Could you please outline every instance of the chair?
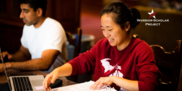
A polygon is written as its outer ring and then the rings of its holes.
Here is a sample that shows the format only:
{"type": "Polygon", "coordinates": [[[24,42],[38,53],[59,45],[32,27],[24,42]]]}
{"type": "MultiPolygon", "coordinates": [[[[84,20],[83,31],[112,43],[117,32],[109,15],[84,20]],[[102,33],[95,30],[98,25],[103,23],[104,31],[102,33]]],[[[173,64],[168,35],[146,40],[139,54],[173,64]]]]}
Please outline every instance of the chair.
{"type": "MultiPolygon", "coordinates": [[[[68,45],[72,45],[74,47],[73,54],[73,58],[78,56],[80,52],[81,44],[82,31],[81,28],[77,28],[76,33],[72,33],[68,31],[66,31],[66,35],[68,43],[68,45]]],[[[70,59],[72,59],[71,57],[70,59]]],[[[69,55],[69,54],[68,53],[68,55],[69,55]]]]}
{"type": "MultiPolygon", "coordinates": [[[[78,56],[80,52],[81,46],[81,42],[82,32],[81,28],[77,28],[76,32],[74,33],[72,33],[68,31],[66,31],[66,35],[68,43],[67,45],[68,55],[68,59],[70,60],[78,56]]],[[[78,76],[79,75],[74,75],[76,76],[71,76],[67,77],[68,79],[73,81],[76,82],[77,82],[78,76]]]]}
{"type": "Polygon", "coordinates": [[[162,77],[159,80],[159,86],[158,90],[161,91],[177,91],[178,87],[179,79],[181,64],[181,56],[182,50],[181,48],[182,44],[181,46],[182,41],[181,40],[177,40],[177,46],[174,51],[170,52],[166,52],[162,46],[158,45],[150,45],[153,50],[155,57],[156,64],[161,72],[162,73],[162,77]]]}

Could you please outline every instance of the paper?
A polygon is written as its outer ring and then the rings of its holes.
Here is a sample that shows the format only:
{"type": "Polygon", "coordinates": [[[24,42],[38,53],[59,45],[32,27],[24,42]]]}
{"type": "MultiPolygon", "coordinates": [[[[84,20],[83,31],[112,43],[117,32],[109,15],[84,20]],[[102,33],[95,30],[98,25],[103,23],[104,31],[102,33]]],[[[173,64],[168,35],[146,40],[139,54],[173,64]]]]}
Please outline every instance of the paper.
{"type": "Polygon", "coordinates": [[[36,86],[35,89],[38,90],[43,90],[44,89],[43,86],[36,86]]]}
{"type": "Polygon", "coordinates": [[[89,89],[90,87],[94,82],[95,81],[88,81],[90,82],[86,82],[73,85],[66,86],[53,89],[50,91],[117,91],[113,88],[110,88],[108,87],[104,89],[96,90],[91,90],[89,89]]]}

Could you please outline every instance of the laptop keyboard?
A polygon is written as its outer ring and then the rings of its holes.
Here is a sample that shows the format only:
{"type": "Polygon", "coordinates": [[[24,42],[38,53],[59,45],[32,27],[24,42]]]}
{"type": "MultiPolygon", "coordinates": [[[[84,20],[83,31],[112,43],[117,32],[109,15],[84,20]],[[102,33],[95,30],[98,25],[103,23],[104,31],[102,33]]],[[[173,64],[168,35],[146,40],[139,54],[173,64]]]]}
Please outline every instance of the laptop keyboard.
{"type": "Polygon", "coordinates": [[[33,91],[30,81],[28,77],[12,77],[13,83],[14,83],[14,87],[15,91],[33,91]]]}

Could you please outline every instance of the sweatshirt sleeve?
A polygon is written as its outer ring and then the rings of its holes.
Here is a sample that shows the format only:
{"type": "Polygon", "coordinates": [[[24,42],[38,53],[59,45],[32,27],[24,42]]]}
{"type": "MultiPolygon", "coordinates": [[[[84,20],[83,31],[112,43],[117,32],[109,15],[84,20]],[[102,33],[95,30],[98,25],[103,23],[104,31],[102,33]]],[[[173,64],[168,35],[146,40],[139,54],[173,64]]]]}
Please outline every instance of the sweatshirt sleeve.
{"type": "Polygon", "coordinates": [[[151,48],[148,44],[144,42],[145,43],[141,43],[138,49],[138,58],[137,71],[139,78],[138,82],[139,86],[139,91],[155,91],[158,85],[158,79],[160,75],[160,72],[157,66],[156,65],[154,57],[154,54],[151,48]]]}
{"type": "Polygon", "coordinates": [[[98,41],[91,49],[86,51],[87,52],[81,53],[80,52],[79,56],[73,59],[68,62],[69,63],[72,65],[72,72],[71,76],[72,75],[82,74],[88,72],[94,73],[95,67],[96,56],[98,53],[98,47],[100,43],[98,41]]]}

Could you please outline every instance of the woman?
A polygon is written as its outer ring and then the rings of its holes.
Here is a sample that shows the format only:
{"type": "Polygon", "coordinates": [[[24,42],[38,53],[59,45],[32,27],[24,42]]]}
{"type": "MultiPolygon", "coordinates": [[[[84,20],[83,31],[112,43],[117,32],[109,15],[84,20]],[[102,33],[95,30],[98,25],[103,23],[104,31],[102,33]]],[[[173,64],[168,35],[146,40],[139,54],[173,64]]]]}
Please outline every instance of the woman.
{"type": "Polygon", "coordinates": [[[152,91],[156,89],[158,77],[160,73],[155,63],[154,59],[154,55],[149,45],[145,42],[137,38],[132,37],[130,34],[130,30],[138,25],[136,19],[140,19],[140,14],[138,10],[134,9],[129,9],[125,4],[121,3],[112,3],[104,8],[101,13],[101,26],[103,34],[106,38],[103,39],[98,42],[88,51],[80,55],[64,65],[54,70],[54,71],[47,75],[43,83],[45,89],[50,83],[54,83],[55,79],[59,76],[67,76],[71,75],[82,74],[86,72],[90,72],[94,73],[94,81],[97,81],[89,89],[98,89],[104,85],[110,85],[114,87],[118,90],[129,90],[152,91]]]}

